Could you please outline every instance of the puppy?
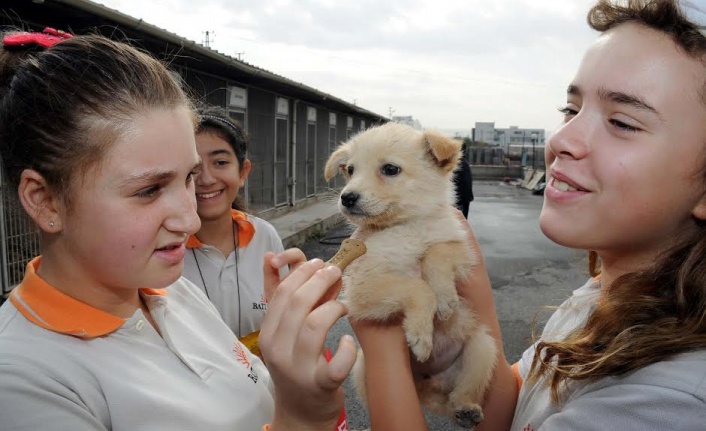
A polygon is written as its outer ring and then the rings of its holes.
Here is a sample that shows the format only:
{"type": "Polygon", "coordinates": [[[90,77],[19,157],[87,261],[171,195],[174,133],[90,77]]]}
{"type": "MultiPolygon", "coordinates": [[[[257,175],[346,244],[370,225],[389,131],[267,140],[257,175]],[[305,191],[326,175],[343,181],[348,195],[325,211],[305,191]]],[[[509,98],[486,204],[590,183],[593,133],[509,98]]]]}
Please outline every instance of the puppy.
{"type": "MultiPolygon", "coordinates": [[[[463,428],[472,428],[484,419],[480,404],[493,372],[497,354],[495,341],[458,296],[454,283],[467,277],[476,260],[460,220],[455,216],[452,174],[460,158],[461,142],[431,131],[420,132],[408,126],[391,122],[365,130],[344,143],[331,154],[325,167],[325,177],[328,181],[340,170],[347,182],[341,193],[338,207],[347,219],[357,227],[357,236],[363,239],[368,251],[349,265],[343,277],[344,292],[350,318],[386,321],[401,315],[408,344],[415,359],[415,380],[420,399],[428,409],[438,414],[449,415],[463,428]]],[[[358,394],[365,400],[364,359],[360,350],[354,370],[354,380],[358,394]]]]}

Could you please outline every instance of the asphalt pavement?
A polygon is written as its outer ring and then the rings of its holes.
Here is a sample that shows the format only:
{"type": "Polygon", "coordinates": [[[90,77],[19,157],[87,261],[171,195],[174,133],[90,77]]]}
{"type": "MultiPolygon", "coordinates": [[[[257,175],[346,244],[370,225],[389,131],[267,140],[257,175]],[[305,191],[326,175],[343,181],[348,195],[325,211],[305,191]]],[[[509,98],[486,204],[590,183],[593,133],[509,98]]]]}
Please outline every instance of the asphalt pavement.
{"type": "MultiPolygon", "coordinates": [[[[529,190],[512,185],[495,182],[476,182],[473,188],[475,199],[470,206],[469,222],[473,228],[482,248],[492,285],[507,358],[511,363],[517,361],[523,352],[531,343],[533,331],[539,333],[551,312],[551,306],[557,306],[588,279],[586,254],[556,245],[546,238],[540,231],[537,220],[542,206],[542,196],[533,195],[529,190]]],[[[319,257],[327,261],[337,251],[341,241],[349,236],[352,230],[349,226],[342,225],[324,232],[323,236],[311,238],[300,246],[308,258],[319,257]]],[[[363,429],[369,427],[369,419],[352,386],[349,378],[345,383],[347,413],[349,429],[363,429]]],[[[330,330],[326,345],[335,351],[338,341],[343,334],[354,335],[346,319],[342,319],[330,330]]],[[[430,431],[462,429],[447,418],[426,414],[430,431]]]]}

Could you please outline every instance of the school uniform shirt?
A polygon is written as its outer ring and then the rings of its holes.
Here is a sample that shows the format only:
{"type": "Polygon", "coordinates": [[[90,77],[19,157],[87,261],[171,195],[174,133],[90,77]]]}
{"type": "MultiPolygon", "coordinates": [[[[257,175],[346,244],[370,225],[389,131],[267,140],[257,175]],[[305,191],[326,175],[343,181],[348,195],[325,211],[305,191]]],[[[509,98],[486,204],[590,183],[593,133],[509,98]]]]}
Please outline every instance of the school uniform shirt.
{"type": "Polygon", "coordinates": [[[140,293],[156,324],[157,332],[139,309],[128,320],[111,315],[65,295],[47,283],[35,273],[42,259],[36,258],[28,266],[24,279],[0,309],[0,429],[10,431],[63,430],[71,431],[174,430],[258,430],[272,419],[274,408],[272,384],[268,372],[260,360],[249,352],[222,321],[214,307],[200,291],[182,278],[166,289],[142,289],[140,293]]]}
{"type": "MultiPolygon", "coordinates": [[[[653,364],[619,377],[608,377],[589,382],[571,382],[562,391],[563,400],[558,406],[551,403],[549,388],[544,377],[534,385],[522,384],[511,430],[516,431],[614,430],[627,431],[663,430],[702,431],[706,428],[706,351],[702,350],[678,355],[671,359],[653,364]]],[[[550,318],[543,332],[542,339],[555,341],[566,338],[572,331],[585,323],[600,295],[600,281],[592,280],[576,291],[550,318]]],[[[534,354],[534,345],[525,352],[516,366],[521,380],[526,380],[534,354]]]]}
{"type": "MultiPolygon", "coordinates": [[[[283,244],[274,227],[268,221],[232,209],[233,220],[238,225],[238,241],[237,260],[235,251],[226,257],[217,248],[201,243],[193,234],[187,241],[187,252],[185,257],[183,275],[202,290],[215,306],[223,320],[237,336],[243,337],[260,329],[267,307],[264,289],[264,275],[263,271],[264,255],[270,251],[277,253],[283,251],[283,244]]],[[[280,276],[286,275],[286,269],[281,269],[280,276]]]]}

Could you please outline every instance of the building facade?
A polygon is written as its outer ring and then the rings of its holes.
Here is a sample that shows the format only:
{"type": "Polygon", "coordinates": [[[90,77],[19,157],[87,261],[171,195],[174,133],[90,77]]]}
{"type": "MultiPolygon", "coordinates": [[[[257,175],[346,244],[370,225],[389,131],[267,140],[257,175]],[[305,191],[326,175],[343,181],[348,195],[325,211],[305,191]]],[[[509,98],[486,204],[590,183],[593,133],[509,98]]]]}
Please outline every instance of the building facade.
{"type": "Polygon", "coordinates": [[[494,122],[476,122],[473,131],[473,141],[478,142],[483,142],[492,146],[499,146],[509,153],[509,147],[523,146],[524,145],[529,146],[533,145],[543,147],[545,142],[545,130],[533,128],[520,128],[516,126],[511,126],[508,128],[496,128],[494,122]]]}
{"type": "Polygon", "coordinates": [[[546,133],[544,129],[530,128],[520,128],[516,126],[511,126],[508,128],[496,128],[494,122],[476,122],[473,130],[473,134],[472,138],[474,142],[482,142],[493,147],[498,147],[503,150],[504,154],[509,160],[516,161],[523,166],[540,167],[544,167],[544,155],[545,137],[546,133]]]}

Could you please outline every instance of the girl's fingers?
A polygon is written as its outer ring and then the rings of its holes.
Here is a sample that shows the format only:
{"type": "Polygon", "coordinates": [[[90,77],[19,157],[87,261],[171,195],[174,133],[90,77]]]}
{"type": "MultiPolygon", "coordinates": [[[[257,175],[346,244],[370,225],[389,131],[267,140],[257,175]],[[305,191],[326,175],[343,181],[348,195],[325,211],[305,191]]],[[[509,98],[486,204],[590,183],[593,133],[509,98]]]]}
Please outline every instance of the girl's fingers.
{"type": "Polygon", "coordinates": [[[279,283],[281,282],[279,269],[288,264],[292,270],[297,267],[306,262],[306,257],[300,249],[296,248],[291,248],[277,254],[269,252],[265,255],[264,264],[264,274],[265,294],[268,301],[272,298],[279,283]]]}
{"type": "MultiPolygon", "coordinates": [[[[282,312],[282,316],[280,320],[279,326],[283,332],[295,328],[299,333],[306,318],[312,311],[332,285],[336,283],[340,278],[341,274],[340,269],[334,266],[328,266],[317,271],[298,288],[277,304],[279,308],[281,306],[286,306],[286,312],[282,312]]],[[[287,290],[282,290],[290,279],[298,275],[299,268],[282,283],[276,293],[273,302],[277,300],[280,292],[290,292],[287,290]]],[[[318,261],[319,265],[323,265],[322,261],[318,261]]],[[[308,264],[301,267],[305,268],[308,264]]]]}
{"type": "MultiPolygon", "coordinates": [[[[314,259],[301,265],[295,270],[284,280],[279,285],[272,294],[260,333],[260,339],[269,340],[270,336],[274,335],[281,324],[283,317],[287,315],[288,308],[292,308],[290,302],[292,296],[297,289],[310,279],[317,271],[323,267],[323,262],[319,259],[314,259]]],[[[295,327],[285,328],[291,330],[299,325],[295,327]]]]}
{"type": "Polygon", "coordinates": [[[337,282],[330,287],[321,299],[318,305],[319,305],[328,301],[337,300],[339,295],[342,288],[342,280],[339,279],[337,282]]]}
{"type": "Polygon", "coordinates": [[[278,253],[275,257],[273,264],[277,265],[277,269],[288,264],[292,270],[293,269],[306,262],[306,257],[302,250],[295,248],[291,248],[278,253]]]}
{"type": "Polygon", "coordinates": [[[357,355],[357,348],[354,340],[352,336],[345,334],[339,341],[338,349],[330,361],[323,366],[318,368],[316,372],[316,380],[322,387],[330,390],[337,389],[346,379],[355,363],[357,355]]]}
{"type": "Polygon", "coordinates": [[[265,299],[269,302],[273,296],[276,289],[280,281],[279,270],[277,266],[272,263],[272,261],[275,257],[275,253],[271,252],[265,253],[264,260],[263,270],[264,278],[264,283],[265,299]]]}
{"type": "Polygon", "coordinates": [[[299,360],[304,361],[310,361],[316,359],[324,349],[325,338],[328,331],[338,319],[346,315],[347,311],[347,307],[339,301],[329,301],[316,308],[308,314],[302,324],[299,332],[297,341],[299,360]]]}

